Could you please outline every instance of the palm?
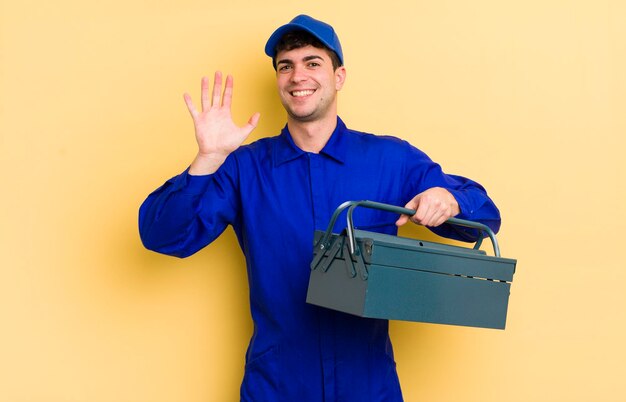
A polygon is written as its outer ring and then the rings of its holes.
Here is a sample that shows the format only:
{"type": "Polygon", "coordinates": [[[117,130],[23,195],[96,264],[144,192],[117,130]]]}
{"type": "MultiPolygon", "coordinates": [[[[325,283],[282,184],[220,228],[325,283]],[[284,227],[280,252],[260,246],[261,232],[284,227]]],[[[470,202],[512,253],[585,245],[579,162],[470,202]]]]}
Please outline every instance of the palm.
{"type": "Polygon", "coordinates": [[[251,130],[247,126],[239,127],[234,124],[230,111],[222,107],[211,107],[199,114],[194,120],[196,135],[200,153],[204,154],[217,153],[229,154],[240,146],[247,137],[251,130]]]}
{"type": "Polygon", "coordinates": [[[196,138],[200,155],[219,155],[225,157],[239,147],[257,125],[260,116],[256,112],[250,119],[246,125],[239,127],[233,122],[231,111],[231,105],[233,89],[233,80],[231,76],[227,77],[223,95],[222,91],[222,78],[220,72],[216,72],[212,94],[209,97],[209,86],[207,77],[202,78],[201,91],[202,110],[198,111],[194,106],[189,95],[185,94],[184,98],[194,122],[196,138]]]}

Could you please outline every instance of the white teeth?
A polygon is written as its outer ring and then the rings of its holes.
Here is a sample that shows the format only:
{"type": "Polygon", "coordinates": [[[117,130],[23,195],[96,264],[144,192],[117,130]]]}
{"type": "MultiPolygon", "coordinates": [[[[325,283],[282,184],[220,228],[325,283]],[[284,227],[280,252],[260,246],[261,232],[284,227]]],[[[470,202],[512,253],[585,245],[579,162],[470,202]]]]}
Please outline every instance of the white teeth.
{"type": "Polygon", "coordinates": [[[300,97],[310,95],[314,93],[314,90],[301,90],[299,91],[294,91],[293,90],[292,95],[296,97],[300,97]]]}

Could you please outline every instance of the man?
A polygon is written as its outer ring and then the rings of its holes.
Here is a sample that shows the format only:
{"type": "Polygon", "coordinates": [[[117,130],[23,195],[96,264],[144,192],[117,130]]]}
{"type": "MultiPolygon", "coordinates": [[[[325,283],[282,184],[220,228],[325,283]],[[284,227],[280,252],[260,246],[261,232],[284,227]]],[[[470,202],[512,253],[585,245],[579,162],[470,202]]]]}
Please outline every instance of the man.
{"type": "Polygon", "coordinates": [[[403,140],[350,131],[337,115],[337,93],[345,84],[346,74],[340,42],[332,27],[302,14],[275,31],[264,49],[274,62],[279,96],[287,113],[287,123],[280,135],[243,146],[243,142],[259,122],[259,114],[254,114],[245,126],[237,127],[232,121],[230,110],[234,80],[228,75],[222,94],[223,76],[216,72],[211,96],[207,78],[201,81],[201,111],[196,108],[189,95],[185,94],[185,101],[194,121],[198,152],[188,170],[170,180],[149,196],[140,209],[140,231],[145,247],[156,251],[181,257],[191,255],[218,237],[229,224],[233,226],[246,259],[254,330],[246,356],[245,373],[241,388],[241,401],[297,401],[301,402],[340,401],[401,401],[402,397],[394,361],[386,320],[366,319],[311,305],[305,303],[312,254],[314,229],[325,229],[335,208],[347,200],[369,199],[418,210],[414,216],[397,217],[387,212],[362,209],[355,214],[355,226],[390,234],[397,234],[397,226],[410,220],[430,227],[439,234],[465,240],[473,240],[474,232],[442,224],[451,216],[484,222],[497,232],[500,224],[499,212],[480,185],[463,177],[447,175],[423,153],[403,140]]]}

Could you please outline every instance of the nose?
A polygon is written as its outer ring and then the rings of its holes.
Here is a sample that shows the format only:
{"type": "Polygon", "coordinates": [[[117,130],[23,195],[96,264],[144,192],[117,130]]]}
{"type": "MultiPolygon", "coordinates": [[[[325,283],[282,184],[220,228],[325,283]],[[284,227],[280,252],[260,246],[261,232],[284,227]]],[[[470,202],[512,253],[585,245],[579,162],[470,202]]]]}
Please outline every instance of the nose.
{"type": "Polygon", "coordinates": [[[308,78],[305,71],[303,67],[297,65],[293,67],[292,72],[290,79],[292,83],[299,83],[304,81],[308,78]]]}

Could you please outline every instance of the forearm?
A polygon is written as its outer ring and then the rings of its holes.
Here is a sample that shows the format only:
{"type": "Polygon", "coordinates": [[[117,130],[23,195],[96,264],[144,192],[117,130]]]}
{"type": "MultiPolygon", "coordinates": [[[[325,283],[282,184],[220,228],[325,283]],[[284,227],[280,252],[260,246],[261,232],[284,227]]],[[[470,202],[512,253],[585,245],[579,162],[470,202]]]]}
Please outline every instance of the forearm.
{"type": "MultiPolygon", "coordinates": [[[[455,217],[485,224],[497,234],[501,224],[501,218],[500,213],[495,204],[487,194],[484,188],[477,183],[469,181],[459,188],[455,189],[450,189],[450,191],[457,201],[459,205],[460,213],[455,217]]],[[[466,241],[475,241],[478,237],[478,232],[474,229],[453,226],[447,224],[437,228],[433,228],[434,232],[440,235],[466,241]]]]}
{"type": "Polygon", "coordinates": [[[193,176],[183,173],[167,182],[160,188],[148,196],[140,208],[139,215],[139,229],[142,242],[146,248],[160,253],[182,257],[191,255],[211,242],[224,230],[228,223],[218,205],[225,204],[217,195],[213,197],[213,206],[215,210],[211,211],[203,200],[210,197],[212,176],[193,176]]]}
{"type": "MultiPolygon", "coordinates": [[[[486,190],[478,183],[462,176],[453,175],[444,173],[439,165],[435,163],[422,152],[413,147],[409,147],[409,152],[407,156],[408,166],[407,173],[408,181],[406,199],[410,200],[417,195],[437,187],[445,189],[454,197],[459,211],[450,215],[463,219],[479,222],[488,226],[496,233],[500,226],[500,214],[497,207],[487,194],[486,190]]],[[[446,224],[430,229],[442,236],[468,241],[473,241],[479,236],[475,229],[459,228],[446,224]]]]}
{"type": "Polygon", "coordinates": [[[500,215],[498,209],[493,201],[488,195],[485,189],[478,183],[465,179],[469,183],[465,183],[459,188],[452,188],[450,191],[457,200],[460,211],[459,217],[472,220],[500,220],[500,215]]]}

